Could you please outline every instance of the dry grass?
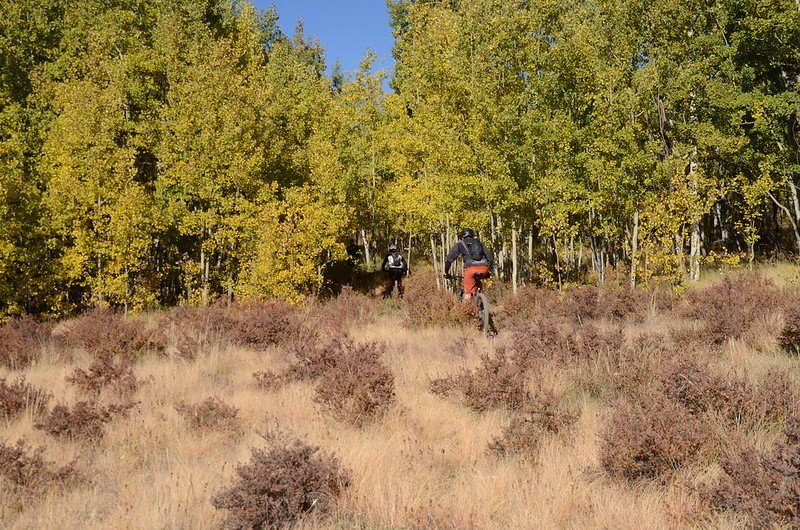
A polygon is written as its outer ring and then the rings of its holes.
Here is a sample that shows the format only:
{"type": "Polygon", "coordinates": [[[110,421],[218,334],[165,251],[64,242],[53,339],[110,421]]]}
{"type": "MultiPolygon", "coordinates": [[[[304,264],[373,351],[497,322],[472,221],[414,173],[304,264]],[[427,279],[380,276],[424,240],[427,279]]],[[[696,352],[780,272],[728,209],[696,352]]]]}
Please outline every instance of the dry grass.
{"type": "MultiPolygon", "coordinates": [[[[220,528],[227,514],[213,507],[212,496],[235,481],[237,465],[248,461],[252,449],[270,446],[262,435],[279,429],[335,455],[350,474],[350,483],[330,517],[304,516],[296,526],[303,528],[664,528],[695,526],[722,528],[744,523],[736,514],[709,512],[689,485],[719,474],[719,469],[706,463],[692,464],[657,480],[627,481],[610,478],[601,470],[601,433],[613,415],[614,403],[574,383],[600,371],[592,363],[566,368],[544,363],[529,374],[533,387],[543,387],[557,394],[561,402],[579,416],[567,435],[544,433],[538,441],[538,458],[493,454],[488,447],[520,413],[504,409],[476,412],[460,402],[437,397],[429,391],[430,380],[479,367],[481,355],[495,355],[514,341],[504,332],[492,341],[459,326],[408,328],[392,314],[365,325],[355,318],[348,333],[358,343],[383,342],[382,363],[393,373],[396,405],[375,421],[358,426],[336,420],[315,402],[315,381],[293,381],[272,390],[261,389],[253,382],[253,372],[283,372],[293,362],[288,347],[276,344],[260,351],[221,343],[204,348],[192,361],[178,356],[146,355],[131,366],[138,384],[133,397],[138,403],[135,411],[108,424],[103,438],[91,444],[52,438],[34,427],[35,418],[29,413],[3,423],[3,437],[10,445],[23,438],[32,446],[44,447],[43,458],[57,467],[75,463],[87,480],[48,489],[35,503],[18,504],[0,479],[0,521],[8,528],[220,528]],[[236,411],[238,429],[193,429],[175,406],[181,403],[199,403],[214,395],[236,411]]],[[[800,360],[778,350],[772,337],[779,322],[769,318],[765,336],[754,333],[716,347],[708,359],[714,369],[737,374],[756,384],[776,368],[800,382],[800,360]]],[[[24,375],[27,382],[54,395],[54,402],[73,405],[86,396],[67,379],[79,368],[91,365],[89,353],[75,352],[67,359],[57,350],[43,349],[37,362],[23,370],[0,369],[0,377],[14,379],[24,375]]],[[[667,338],[680,318],[669,314],[626,323],[625,334],[658,333],[667,338]]],[[[781,430],[767,425],[729,434],[758,447],[771,447],[781,430]]],[[[113,405],[114,393],[102,393],[99,405],[113,405]]]]}

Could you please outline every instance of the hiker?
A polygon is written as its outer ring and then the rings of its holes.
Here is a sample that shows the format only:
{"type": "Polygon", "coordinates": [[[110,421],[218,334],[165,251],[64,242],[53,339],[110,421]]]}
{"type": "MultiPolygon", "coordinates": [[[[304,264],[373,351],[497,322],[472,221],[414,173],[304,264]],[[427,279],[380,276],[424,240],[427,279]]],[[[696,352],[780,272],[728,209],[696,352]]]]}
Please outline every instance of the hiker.
{"type": "Polygon", "coordinates": [[[383,294],[383,298],[391,298],[396,282],[399,296],[401,299],[404,292],[403,277],[408,270],[407,264],[403,256],[399,253],[396,244],[391,244],[388,248],[388,252],[383,261],[381,268],[386,273],[386,282],[383,294]]]}

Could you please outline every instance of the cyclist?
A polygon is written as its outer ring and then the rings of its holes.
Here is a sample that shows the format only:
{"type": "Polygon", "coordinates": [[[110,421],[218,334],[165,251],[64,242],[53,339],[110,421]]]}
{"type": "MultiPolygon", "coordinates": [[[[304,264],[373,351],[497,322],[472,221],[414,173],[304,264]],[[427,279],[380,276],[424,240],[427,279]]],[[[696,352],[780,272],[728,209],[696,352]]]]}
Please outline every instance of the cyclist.
{"type": "Polygon", "coordinates": [[[398,251],[396,244],[389,244],[388,251],[383,261],[381,268],[386,274],[386,282],[383,294],[383,298],[391,298],[395,283],[397,283],[399,297],[402,298],[404,293],[403,278],[408,269],[406,262],[398,251]]]}
{"type": "Polygon", "coordinates": [[[472,229],[467,228],[462,230],[460,239],[448,254],[445,261],[444,276],[448,279],[452,278],[449,273],[452,263],[461,255],[464,268],[463,286],[464,290],[464,302],[469,301],[479,285],[481,279],[490,278],[493,267],[493,255],[477,237],[472,229]]]}

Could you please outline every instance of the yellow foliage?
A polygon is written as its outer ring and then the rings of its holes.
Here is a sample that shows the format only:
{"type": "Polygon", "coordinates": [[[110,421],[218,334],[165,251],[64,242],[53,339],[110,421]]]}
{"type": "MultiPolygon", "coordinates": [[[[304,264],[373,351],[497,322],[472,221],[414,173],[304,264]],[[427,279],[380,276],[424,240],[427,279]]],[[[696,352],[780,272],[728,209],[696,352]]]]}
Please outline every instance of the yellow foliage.
{"type": "Polygon", "coordinates": [[[258,216],[258,241],[254,254],[250,260],[246,276],[240,291],[244,296],[278,296],[295,303],[301,302],[305,296],[318,290],[322,286],[324,267],[335,260],[342,259],[346,256],[345,248],[339,241],[339,235],[347,225],[351,212],[344,206],[331,203],[314,188],[304,186],[286,190],[283,199],[270,201],[263,205],[258,216]]]}

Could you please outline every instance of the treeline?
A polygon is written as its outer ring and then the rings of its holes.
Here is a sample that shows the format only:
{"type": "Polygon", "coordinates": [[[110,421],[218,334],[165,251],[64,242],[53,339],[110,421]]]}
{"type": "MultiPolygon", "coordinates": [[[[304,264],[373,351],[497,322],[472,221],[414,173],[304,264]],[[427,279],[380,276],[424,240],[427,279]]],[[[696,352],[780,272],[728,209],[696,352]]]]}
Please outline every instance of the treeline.
{"type": "Polygon", "coordinates": [[[374,55],[368,52],[358,73],[326,75],[324,48],[297,28],[293,37],[281,33],[274,8],[260,14],[247,3],[227,0],[0,0],[0,314],[61,314],[99,303],[135,310],[180,302],[203,303],[221,296],[279,296],[294,300],[322,289],[337,267],[356,251],[369,268],[389,241],[401,242],[413,262],[422,258],[439,266],[459,227],[473,226],[496,251],[501,274],[516,283],[604,282],[608,270],[622,271],[631,286],[655,276],[676,281],[698,278],[704,261],[789,255],[800,251],[800,148],[797,135],[800,104],[800,7],[795,0],[644,1],[466,0],[389,0],[396,66],[386,93],[383,72],[372,73],[374,55]]]}

